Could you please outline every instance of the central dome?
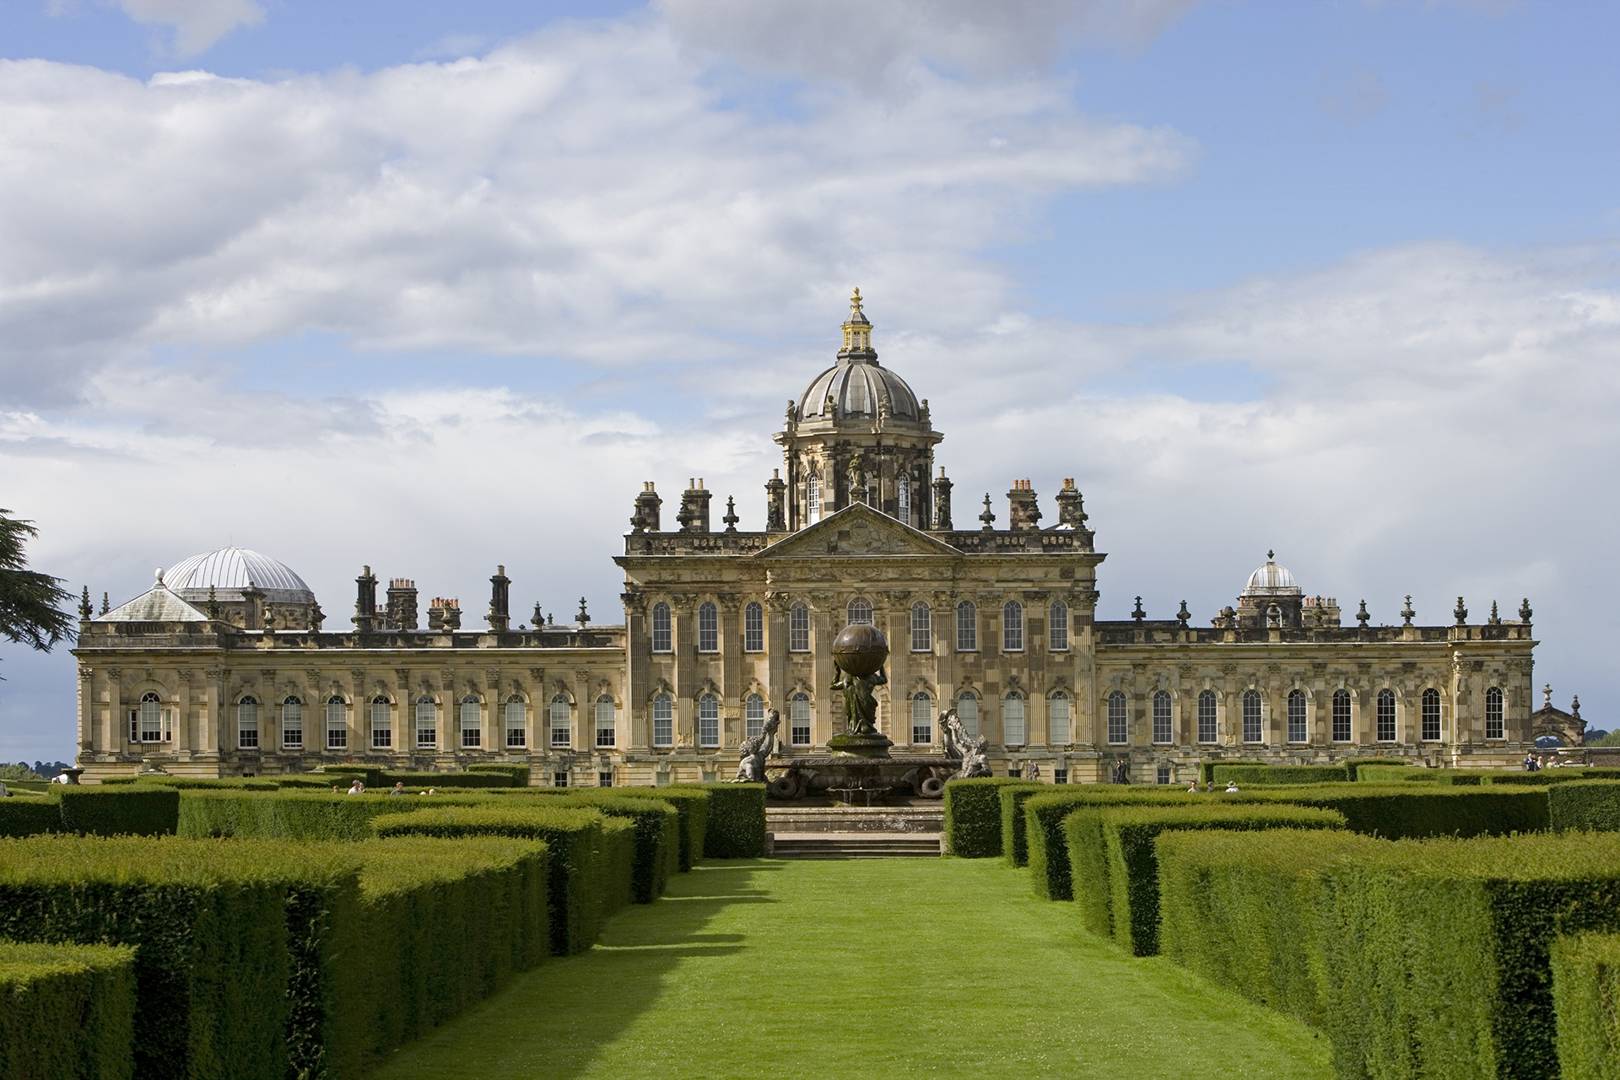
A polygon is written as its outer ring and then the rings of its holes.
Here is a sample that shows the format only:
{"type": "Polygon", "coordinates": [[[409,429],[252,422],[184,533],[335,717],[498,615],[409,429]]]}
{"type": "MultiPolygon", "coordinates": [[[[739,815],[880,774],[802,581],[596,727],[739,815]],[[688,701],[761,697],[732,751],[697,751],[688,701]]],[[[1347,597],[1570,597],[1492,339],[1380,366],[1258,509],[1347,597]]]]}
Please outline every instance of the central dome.
{"type": "Polygon", "coordinates": [[[1266,563],[1256,569],[1249,577],[1243,595],[1300,595],[1301,591],[1290,571],[1275,562],[1274,552],[1268,550],[1266,563]]]}
{"type": "Polygon", "coordinates": [[[302,578],[286,564],[255,551],[232,546],[187,557],[170,568],[162,575],[165,586],[187,601],[207,601],[211,586],[215,591],[215,599],[224,602],[243,600],[242,591],[252,585],[263,592],[267,602],[287,604],[313,604],[314,595],[302,578]]]}
{"type": "Polygon", "coordinates": [[[871,324],[864,314],[860,293],[857,288],[851,298],[851,315],[843,326],[843,342],[835,364],[821,372],[809,385],[797,402],[797,414],[800,419],[874,418],[881,414],[890,419],[921,422],[922,414],[917,397],[900,376],[882,367],[871,344],[871,324]]]}

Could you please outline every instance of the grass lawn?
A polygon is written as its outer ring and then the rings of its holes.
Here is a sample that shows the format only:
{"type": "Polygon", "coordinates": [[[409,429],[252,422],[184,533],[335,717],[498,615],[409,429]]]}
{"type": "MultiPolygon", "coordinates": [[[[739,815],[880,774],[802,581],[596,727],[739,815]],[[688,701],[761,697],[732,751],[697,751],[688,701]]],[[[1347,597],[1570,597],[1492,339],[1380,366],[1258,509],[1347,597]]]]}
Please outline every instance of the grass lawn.
{"type": "Polygon", "coordinates": [[[966,1076],[1330,1078],[1327,1043],[1296,1022],[1217,989],[1159,958],[1135,959],[1080,929],[1074,905],[1033,899],[1024,875],[995,860],[895,859],[891,860],[710,862],[675,880],[664,900],[624,911],[609,924],[602,943],[584,955],[548,961],[481,1005],[398,1053],[372,1080],[464,1078],[657,1077],[661,1078],[966,1076]]]}

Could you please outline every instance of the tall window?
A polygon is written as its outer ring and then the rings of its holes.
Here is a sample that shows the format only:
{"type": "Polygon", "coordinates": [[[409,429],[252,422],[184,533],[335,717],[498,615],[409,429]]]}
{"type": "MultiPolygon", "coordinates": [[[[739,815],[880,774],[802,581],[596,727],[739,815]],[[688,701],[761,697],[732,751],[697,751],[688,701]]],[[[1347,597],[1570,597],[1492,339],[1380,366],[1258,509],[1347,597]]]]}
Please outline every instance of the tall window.
{"type": "Polygon", "coordinates": [[[671,613],[668,604],[659,601],[652,609],[651,628],[651,648],[654,653],[672,653],[672,642],[671,613]]]}
{"type": "Polygon", "coordinates": [[[800,692],[793,695],[790,701],[790,743],[795,746],[811,746],[811,704],[808,695],[800,692]]]}
{"type": "Polygon", "coordinates": [[[748,652],[761,652],[764,648],[764,622],[762,605],[756,602],[751,602],[744,607],[744,649],[748,652]]]}
{"type": "Polygon", "coordinates": [[[751,738],[763,735],[766,710],[763,699],[757,694],[749,694],[745,700],[744,716],[745,720],[745,738],[751,738]]]}
{"type": "Polygon", "coordinates": [[[1505,739],[1504,706],[1503,691],[1498,687],[1491,687],[1486,691],[1485,706],[1485,738],[1490,739],[1505,739]]]}
{"type": "Polygon", "coordinates": [[[303,746],[302,701],[296,696],[289,696],[282,702],[281,715],[282,745],[283,750],[300,750],[303,746]]]}
{"type": "Polygon", "coordinates": [[[1332,740],[1336,742],[1348,742],[1352,740],[1352,709],[1351,696],[1348,690],[1342,688],[1335,691],[1332,697],[1332,740]]]}
{"type": "Polygon", "coordinates": [[[931,610],[926,603],[918,602],[913,605],[911,611],[911,651],[924,653],[932,651],[931,610]]]}
{"type": "Polygon", "coordinates": [[[1173,727],[1173,706],[1171,693],[1161,689],[1152,696],[1152,742],[1162,744],[1174,742],[1173,727]]]}
{"type": "Polygon", "coordinates": [[[1054,651],[1066,651],[1069,647],[1069,611],[1066,603],[1060,600],[1052,603],[1049,610],[1049,650],[1054,651]]]}
{"type": "Polygon", "coordinates": [[[850,625],[862,624],[873,625],[873,609],[870,601],[864,598],[858,597],[849,602],[847,609],[847,620],[850,625]]]}
{"type": "Polygon", "coordinates": [[[254,697],[246,696],[239,700],[237,713],[238,749],[257,749],[259,745],[258,704],[254,697]]]}
{"type": "Polygon", "coordinates": [[[911,524],[911,482],[909,476],[903,473],[897,479],[897,504],[898,518],[907,524],[911,524]]]}
{"type": "Polygon", "coordinates": [[[570,704],[566,696],[560,693],[551,698],[548,708],[549,747],[566,749],[572,746],[570,726],[570,704]]]}
{"type": "Polygon", "coordinates": [[[796,602],[789,609],[789,641],[788,646],[790,652],[807,652],[810,648],[810,614],[808,606],[802,602],[796,602]]]}
{"type": "Polygon", "coordinates": [[[716,605],[710,602],[705,602],[698,607],[698,651],[705,653],[713,653],[718,651],[718,615],[716,605]]]}
{"type": "Polygon", "coordinates": [[[672,747],[674,742],[673,729],[673,700],[667,693],[660,693],[653,699],[652,708],[653,732],[653,746],[660,748],[672,747]]]}
{"type": "Polygon", "coordinates": [[[1003,701],[1002,715],[1003,723],[1003,746],[1023,746],[1026,742],[1026,719],[1024,698],[1015,693],[1010,693],[1003,701]]]}
{"type": "Polygon", "coordinates": [[[330,750],[346,750],[347,744],[346,705],[340,696],[332,695],[328,700],[325,706],[326,747],[330,750]]]}
{"type": "Polygon", "coordinates": [[[526,748],[526,706],[522,697],[515,694],[507,699],[503,706],[503,714],[504,740],[506,747],[514,749],[526,748]]]}
{"type": "Polygon", "coordinates": [[[415,721],[416,747],[430,749],[437,746],[437,705],[430,697],[424,696],[417,700],[415,707],[415,721]]]}
{"type": "Polygon", "coordinates": [[[820,520],[822,508],[822,493],[820,477],[812,474],[808,479],[806,485],[806,513],[807,523],[814,523],[820,520]]]}
{"type": "Polygon", "coordinates": [[[960,652],[970,652],[977,651],[977,621],[976,606],[970,601],[963,600],[956,607],[956,649],[960,652]]]}
{"type": "Polygon", "coordinates": [[[155,743],[163,741],[163,722],[160,696],[154,692],[147,692],[141,697],[137,711],[137,720],[132,733],[132,741],[143,743],[155,743]]]}
{"type": "Polygon", "coordinates": [[[1378,692],[1376,699],[1376,739],[1381,742],[1394,742],[1396,738],[1396,697],[1390,689],[1383,689],[1378,692]]]}
{"type": "Polygon", "coordinates": [[[594,710],[595,746],[599,748],[613,748],[616,744],[616,713],[615,704],[611,696],[603,695],[596,700],[594,710]]]}
{"type": "Polygon", "coordinates": [[[1302,690],[1294,689],[1287,695],[1288,742],[1308,742],[1307,711],[1306,696],[1302,690]]]}
{"type": "Polygon", "coordinates": [[[1433,688],[1423,690],[1421,698],[1421,737],[1423,741],[1437,741],[1441,739],[1441,701],[1439,691],[1433,688]]]}
{"type": "Polygon", "coordinates": [[[1107,739],[1110,744],[1124,744],[1128,742],[1128,723],[1127,700],[1125,693],[1116,690],[1110,694],[1107,700],[1107,739]]]}
{"type": "Polygon", "coordinates": [[[1023,606],[1018,601],[1009,601],[1003,607],[1003,652],[1018,652],[1024,650],[1023,606]]]}
{"type": "Polygon", "coordinates": [[[379,695],[371,699],[370,710],[371,746],[374,749],[392,749],[391,703],[385,696],[379,695]]]}
{"type": "Polygon", "coordinates": [[[956,706],[958,717],[966,733],[973,735],[980,735],[980,713],[978,696],[971,691],[964,691],[957,697],[956,706]]]}
{"type": "Polygon", "coordinates": [[[480,699],[473,695],[468,695],[462,699],[459,705],[459,723],[462,749],[474,749],[482,747],[482,740],[480,699]]]}
{"type": "Polygon", "coordinates": [[[1242,712],[1243,740],[1247,743],[1259,743],[1264,741],[1264,722],[1262,698],[1257,690],[1251,689],[1245,691],[1242,697],[1242,712]]]}
{"type": "Polygon", "coordinates": [[[1213,690],[1206,689],[1198,695],[1197,738],[1200,743],[1214,743],[1218,741],[1218,718],[1217,697],[1213,690]]]}
{"type": "Polygon", "coordinates": [[[700,747],[711,748],[720,746],[719,700],[714,694],[706,693],[698,699],[698,741],[700,747]]]}
{"type": "Polygon", "coordinates": [[[1071,702],[1067,695],[1061,692],[1056,692],[1048,700],[1049,745],[1058,746],[1066,745],[1072,742],[1071,727],[1071,702]]]}
{"type": "Polygon", "coordinates": [[[911,699],[911,743],[916,744],[931,744],[933,740],[933,726],[932,697],[926,693],[918,693],[911,699]]]}

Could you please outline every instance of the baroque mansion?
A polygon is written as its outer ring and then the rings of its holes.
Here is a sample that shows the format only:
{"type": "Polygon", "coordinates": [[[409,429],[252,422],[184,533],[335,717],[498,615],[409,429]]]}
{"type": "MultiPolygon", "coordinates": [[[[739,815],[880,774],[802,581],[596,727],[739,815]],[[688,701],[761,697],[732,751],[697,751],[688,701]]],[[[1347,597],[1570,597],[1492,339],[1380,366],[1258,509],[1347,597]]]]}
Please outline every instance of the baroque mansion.
{"type": "Polygon", "coordinates": [[[189,557],[160,573],[150,591],[96,616],[84,596],[78,649],[77,755],[89,781],[155,767],[182,775],[227,776],[306,771],[325,763],[357,761],[440,770],[483,761],[525,762],[538,785],[650,784],[729,777],[741,742],[780,709],[782,756],[822,751],[840,723],[830,643],[846,623],[875,622],[891,643],[879,724],[900,750],[923,753],[937,745],[939,713],[954,707],[968,729],[988,736],[995,773],[1032,772],[1061,783],[1105,779],[1124,769],[1136,782],[1185,782],[1202,759],[1314,764],[1359,754],[1449,765],[1503,765],[1533,747],[1531,610],[1471,623],[1460,598],[1451,625],[1415,625],[1409,602],[1399,626],[1371,626],[1364,603],[1346,626],[1336,600],[1307,594],[1269,554],[1230,605],[1196,626],[1184,602],[1175,619],[1096,620],[1098,552],[1079,488],[1064,479],[1048,525],[1031,481],[1013,481],[1001,525],[988,497],[969,521],[955,513],[928,402],[879,360],[857,290],[836,360],[791,401],[779,433],[784,464],[765,484],[766,529],[740,532],[730,499],[716,529],[704,483],[689,481],[667,528],[662,498],[651,481],[635,497],[621,556],[623,623],[541,621],[513,625],[505,568],[495,570],[483,627],[463,627],[457,599],[431,598],[424,620],[413,580],[380,581],[367,566],[357,578],[351,626],[329,631],[316,596],[289,566],[234,547],[189,557]]]}

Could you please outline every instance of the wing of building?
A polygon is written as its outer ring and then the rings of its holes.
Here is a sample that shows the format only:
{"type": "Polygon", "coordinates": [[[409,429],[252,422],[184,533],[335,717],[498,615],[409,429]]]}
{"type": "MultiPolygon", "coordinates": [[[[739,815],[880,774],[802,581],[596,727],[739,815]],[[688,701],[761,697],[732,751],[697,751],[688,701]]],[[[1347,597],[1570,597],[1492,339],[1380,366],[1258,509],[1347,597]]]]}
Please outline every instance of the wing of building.
{"type": "Polygon", "coordinates": [[[380,603],[369,566],[357,578],[352,628],[327,632],[317,598],[287,564],[237,547],[191,556],[160,573],[150,591],[98,616],[80,605],[78,758],[92,780],[157,765],[173,773],[247,776],[357,760],[438,769],[494,760],[527,762],[538,784],[662,783],[728,776],[740,744],[779,709],[787,755],[823,750],[838,717],[830,643],[846,623],[874,622],[892,645],[879,722],[899,747],[932,748],[941,711],[954,708],[968,728],[988,737],[998,775],[1039,763],[1042,778],[1077,782],[1128,773],[1137,781],[1183,782],[1203,759],[1309,763],[1367,754],[1462,766],[1513,763],[1533,746],[1531,611],[1470,623],[1460,597],[1451,625],[1416,626],[1408,597],[1401,626],[1371,626],[1364,604],[1348,627],[1335,600],[1307,594],[1269,552],[1234,603],[1196,627],[1184,603],[1175,618],[1110,621],[1094,618],[1102,561],[1076,484],[1064,479],[1047,527],[1031,481],[1013,480],[1001,528],[987,494],[980,514],[957,521],[928,402],[879,360],[857,291],[835,361],[789,403],[778,442],[784,464],[765,485],[766,530],[740,532],[730,498],[719,529],[711,527],[711,492],[689,480],[669,531],[654,483],[637,493],[622,556],[624,623],[543,623],[513,627],[504,567],[494,573],[485,627],[463,629],[458,599],[433,598],[422,628],[415,582],[392,578],[380,603]]]}

